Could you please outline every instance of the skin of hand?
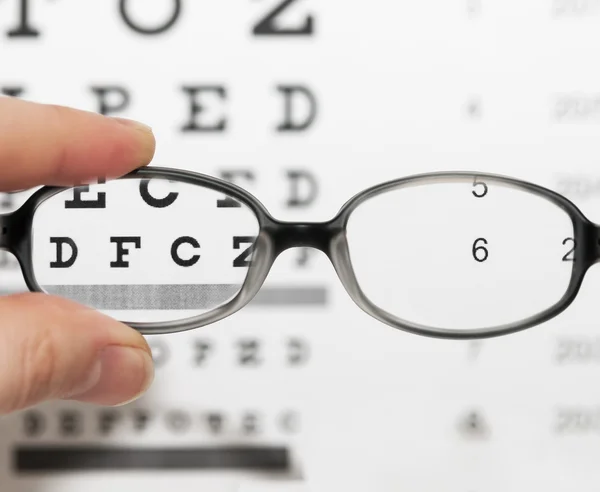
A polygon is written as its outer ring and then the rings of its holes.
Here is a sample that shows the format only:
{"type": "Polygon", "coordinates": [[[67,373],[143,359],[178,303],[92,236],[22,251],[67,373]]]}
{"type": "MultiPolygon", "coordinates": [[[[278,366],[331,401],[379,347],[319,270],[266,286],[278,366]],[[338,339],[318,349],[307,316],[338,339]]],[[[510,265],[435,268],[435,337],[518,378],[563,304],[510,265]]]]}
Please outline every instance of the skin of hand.
{"type": "MultiPolygon", "coordinates": [[[[40,293],[26,293],[0,297],[0,416],[49,400],[58,399],[73,400],[109,406],[122,405],[135,399],[145,392],[153,380],[154,372],[150,349],[144,338],[136,331],[94,310],[67,300],[40,293]]],[[[155,140],[151,129],[139,123],[59,106],[39,104],[0,96],[0,191],[20,190],[40,185],[73,185],[98,181],[98,177],[114,178],[149,163],[154,156],[155,140]]]]}

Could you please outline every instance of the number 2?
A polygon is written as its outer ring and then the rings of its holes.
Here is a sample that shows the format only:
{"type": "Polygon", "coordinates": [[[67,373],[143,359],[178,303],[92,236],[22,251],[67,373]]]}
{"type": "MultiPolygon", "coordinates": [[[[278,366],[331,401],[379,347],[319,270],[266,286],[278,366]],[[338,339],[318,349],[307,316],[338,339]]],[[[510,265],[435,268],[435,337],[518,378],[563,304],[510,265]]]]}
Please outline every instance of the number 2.
{"type": "Polygon", "coordinates": [[[565,245],[570,242],[572,242],[572,248],[562,257],[562,261],[564,262],[575,261],[574,254],[575,249],[577,244],[575,239],[570,237],[563,240],[562,244],[565,245]]]}

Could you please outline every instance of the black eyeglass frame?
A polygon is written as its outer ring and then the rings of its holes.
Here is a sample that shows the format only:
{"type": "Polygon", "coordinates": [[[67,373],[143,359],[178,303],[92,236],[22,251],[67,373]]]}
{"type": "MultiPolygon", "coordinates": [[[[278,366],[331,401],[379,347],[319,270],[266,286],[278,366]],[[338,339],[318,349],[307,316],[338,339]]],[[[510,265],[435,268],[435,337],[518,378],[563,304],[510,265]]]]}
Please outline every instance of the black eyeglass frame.
{"type": "MultiPolygon", "coordinates": [[[[144,334],[160,334],[180,332],[202,327],[232,315],[251,301],[263,284],[276,258],[285,250],[296,247],[315,248],[327,255],[350,297],[364,311],[376,319],[393,327],[413,334],[437,338],[461,340],[489,338],[518,332],[547,321],[564,311],[575,299],[588,269],[600,260],[600,227],[587,219],[575,204],[562,195],[539,185],[503,175],[465,171],[425,173],[385,182],[358,193],[344,204],[333,219],[323,222],[288,222],[275,219],[254,195],[234,184],[208,175],[177,169],[154,167],[142,167],[116,179],[163,179],[195,185],[222,193],[246,205],[257,217],[259,228],[251,264],[241,290],[232,300],[204,314],[176,321],[146,323],[124,322],[144,334]],[[567,290],[557,303],[536,315],[512,323],[466,331],[431,327],[404,320],[378,307],[370,301],[360,288],[352,266],[346,235],[346,226],[353,211],[366,200],[401,187],[457,179],[462,182],[467,177],[475,182],[494,182],[514,187],[545,198],[562,209],[572,219],[574,234],[574,259],[572,273],[567,290]]],[[[0,248],[8,251],[15,255],[21,267],[27,287],[34,292],[45,292],[35,278],[32,259],[32,226],[35,212],[42,203],[53,196],[75,187],[46,186],[36,191],[17,211],[0,216],[0,248]]]]}

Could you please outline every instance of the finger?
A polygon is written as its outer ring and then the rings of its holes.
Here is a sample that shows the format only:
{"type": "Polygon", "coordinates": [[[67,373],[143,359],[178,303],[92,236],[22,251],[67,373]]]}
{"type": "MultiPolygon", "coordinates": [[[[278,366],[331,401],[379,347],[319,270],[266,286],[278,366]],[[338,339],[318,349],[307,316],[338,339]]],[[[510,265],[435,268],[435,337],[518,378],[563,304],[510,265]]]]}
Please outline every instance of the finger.
{"type": "Polygon", "coordinates": [[[139,397],[149,386],[153,378],[153,366],[149,348],[144,338],[136,331],[96,311],[79,305],[67,300],[43,294],[27,293],[0,298],[0,415],[24,408],[51,399],[70,399],[110,406],[123,404],[139,397]]]}
{"type": "Polygon", "coordinates": [[[155,140],[150,128],[134,121],[107,117],[94,113],[59,106],[39,104],[8,97],[0,97],[0,191],[23,189],[43,184],[66,186],[95,181],[99,178],[111,178],[120,176],[135,168],[148,164],[154,155],[155,140]]]}

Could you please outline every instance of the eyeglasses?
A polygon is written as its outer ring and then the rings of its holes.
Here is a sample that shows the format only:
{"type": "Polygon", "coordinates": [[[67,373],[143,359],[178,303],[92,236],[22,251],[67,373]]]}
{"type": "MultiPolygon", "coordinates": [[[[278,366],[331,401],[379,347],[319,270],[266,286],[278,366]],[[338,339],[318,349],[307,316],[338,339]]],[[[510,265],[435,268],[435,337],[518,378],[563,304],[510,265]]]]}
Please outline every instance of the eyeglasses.
{"type": "Polygon", "coordinates": [[[277,255],[292,247],[316,248],[328,256],[345,288],[356,304],[371,316],[391,326],[414,334],[453,339],[484,338],[512,333],[547,321],[566,309],[575,298],[588,268],[600,259],[599,230],[569,199],[537,185],[504,176],[463,172],[423,174],[387,182],[368,189],[350,199],[333,219],[320,223],[285,222],[274,219],[255,197],[233,184],[201,174],[165,168],[141,168],[121,178],[102,183],[73,187],[45,187],[35,192],[19,210],[0,217],[0,247],[11,251],[19,259],[29,289],[70,298],[109,314],[145,334],[170,333],[193,329],[221,320],[245,306],[258,293],[277,255]]]}

